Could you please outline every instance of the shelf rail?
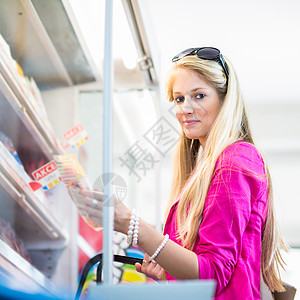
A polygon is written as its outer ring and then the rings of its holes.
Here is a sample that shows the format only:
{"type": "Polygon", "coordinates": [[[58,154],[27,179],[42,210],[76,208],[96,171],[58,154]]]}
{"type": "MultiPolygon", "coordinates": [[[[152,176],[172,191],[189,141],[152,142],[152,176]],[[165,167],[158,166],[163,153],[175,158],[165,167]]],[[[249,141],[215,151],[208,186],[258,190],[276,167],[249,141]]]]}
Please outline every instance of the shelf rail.
{"type": "Polygon", "coordinates": [[[16,111],[26,127],[31,133],[36,140],[41,146],[44,153],[50,161],[52,159],[54,154],[62,154],[62,151],[54,141],[54,135],[53,137],[49,134],[49,130],[45,128],[36,112],[31,107],[19,84],[18,85],[18,80],[10,70],[8,64],[0,54],[0,86],[1,90],[9,102],[16,111]]]}
{"type": "Polygon", "coordinates": [[[59,223],[50,213],[42,203],[30,189],[26,182],[20,176],[5,158],[5,150],[3,145],[0,141],[0,183],[11,196],[24,210],[40,227],[43,231],[48,236],[51,241],[53,240],[58,241],[58,243],[61,247],[65,246],[68,240],[68,234],[61,227],[59,223]]]}

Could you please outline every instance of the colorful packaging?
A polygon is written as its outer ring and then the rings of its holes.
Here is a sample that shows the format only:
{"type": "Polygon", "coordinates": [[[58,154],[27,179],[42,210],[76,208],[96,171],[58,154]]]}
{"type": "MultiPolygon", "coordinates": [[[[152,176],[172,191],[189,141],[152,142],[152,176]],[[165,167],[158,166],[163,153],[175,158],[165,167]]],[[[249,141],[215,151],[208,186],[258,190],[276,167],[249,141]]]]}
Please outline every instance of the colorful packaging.
{"type": "Polygon", "coordinates": [[[11,139],[4,134],[5,133],[0,132],[0,140],[3,144],[9,151],[18,163],[19,165],[23,167],[22,162],[21,162],[15,149],[11,139]]]}
{"type": "Polygon", "coordinates": [[[63,182],[68,190],[70,196],[78,209],[80,214],[87,224],[95,230],[100,230],[103,228],[91,219],[89,217],[86,210],[86,205],[84,202],[84,197],[80,195],[80,191],[83,190],[92,191],[90,183],[75,154],[68,154],[66,155],[59,155],[55,156],[55,160],[63,182]]]}

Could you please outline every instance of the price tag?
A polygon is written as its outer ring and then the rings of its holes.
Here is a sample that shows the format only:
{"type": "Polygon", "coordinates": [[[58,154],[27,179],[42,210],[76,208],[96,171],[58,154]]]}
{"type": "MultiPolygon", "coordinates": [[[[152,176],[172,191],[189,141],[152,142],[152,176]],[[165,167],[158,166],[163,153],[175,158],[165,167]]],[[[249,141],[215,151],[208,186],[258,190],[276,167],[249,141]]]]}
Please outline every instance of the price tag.
{"type": "Polygon", "coordinates": [[[64,150],[70,147],[73,148],[79,147],[80,146],[85,142],[88,140],[88,136],[82,124],[78,124],[66,132],[64,134],[64,138],[68,141],[67,145],[64,145],[64,150]]]}
{"type": "Polygon", "coordinates": [[[32,174],[35,179],[42,187],[42,189],[47,190],[51,189],[61,181],[60,173],[59,172],[56,164],[53,160],[37,170],[32,173],[32,174]]]}

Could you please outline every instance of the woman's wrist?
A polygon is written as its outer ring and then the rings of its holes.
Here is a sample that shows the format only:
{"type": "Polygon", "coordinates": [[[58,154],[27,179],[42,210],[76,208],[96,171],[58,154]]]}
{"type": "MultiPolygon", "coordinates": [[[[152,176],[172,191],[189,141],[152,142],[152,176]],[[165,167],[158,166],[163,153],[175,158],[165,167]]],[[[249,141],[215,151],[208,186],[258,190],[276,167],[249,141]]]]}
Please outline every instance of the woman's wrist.
{"type": "Polygon", "coordinates": [[[121,215],[116,215],[115,213],[115,226],[114,230],[116,231],[124,234],[127,235],[130,219],[132,212],[132,211],[128,209],[121,215]]]}

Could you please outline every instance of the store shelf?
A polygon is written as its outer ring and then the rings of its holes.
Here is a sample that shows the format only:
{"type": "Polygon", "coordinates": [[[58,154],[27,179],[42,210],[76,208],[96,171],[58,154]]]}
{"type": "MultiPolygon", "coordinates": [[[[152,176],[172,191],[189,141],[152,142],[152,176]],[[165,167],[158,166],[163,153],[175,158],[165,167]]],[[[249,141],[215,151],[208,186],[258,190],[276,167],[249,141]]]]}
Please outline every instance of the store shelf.
{"type": "Polygon", "coordinates": [[[77,254],[76,249],[77,213],[63,184],[59,184],[48,192],[41,190],[33,192],[28,184],[31,180],[28,174],[40,166],[53,159],[53,155],[63,152],[53,132],[43,105],[39,90],[55,89],[59,91],[61,87],[71,87],[75,85],[95,81],[94,68],[87,50],[70,13],[68,1],[60,0],[43,1],[25,0],[0,0],[0,34],[3,38],[0,44],[0,126],[1,136],[6,138],[4,146],[0,141],[0,217],[4,224],[9,224],[11,231],[5,231],[14,233],[23,246],[19,248],[10,242],[11,238],[0,240],[0,273],[4,273],[16,284],[38,290],[42,288],[50,293],[54,284],[70,287],[77,284],[77,254]],[[27,173],[10,153],[8,149],[12,152],[16,151],[27,173]],[[27,257],[28,261],[17,253],[18,252],[27,257]],[[33,82],[37,82],[38,90],[33,82]]]}
{"type": "Polygon", "coordinates": [[[11,198],[1,195],[1,204],[8,210],[14,211],[14,227],[20,232],[19,234],[26,244],[27,248],[37,249],[40,248],[64,248],[68,240],[68,235],[62,228],[62,227],[46,207],[45,199],[39,199],[30,189],[25,178],[21,175],[22,171],[15,166],[14,167],[10,161],[15,159],[13,157],[9,160],[10,153],[6,150],[2,143],[0,141],[0,184],[9,195],[11,198]],[[15,201],[10,201],[12,197],[15,201]]]}
{"type": "Polygon", "coordinates": [[[11,75],[7,68],[6,64],[0,56],[0,89],[3,94],[9,103],[15,111],[24,125],[31,134],[44,153],[47,158],[51,160],[54,154],[60,153],[62,152],[55,141],[55,138],[49,134],[49,130],[44,127],[36,113],[30,106],[26,98],[17,82],[11,75]]]}
{"type": "Polygon", "coordinates": [[[42,291],[49,294],[56,294],[58,289],[50,280],[11,248],[7,244],[0,240],[0,273],[2,273],[6,276],[13,281],[12,284],[15,289],[21,290],[27,292],[40,292],[42,291]],[[13,274],[14,276],[12,279],[8,274],[13,274]]]}
{"type": "Polygon", "coordinates": [[[34,77],[40,89],[45,89],[69,86],[91,82],[96,80],[93,64],[85,47],[79,33],[75,31],[76,26],[73,26],[63,1],[59,0],[44,1],[16,0],[0,0],[1,9],[0,12],[0,32],[11,47],[12,55],[19,63],[23,69],[26,75],[34,77]]]}

